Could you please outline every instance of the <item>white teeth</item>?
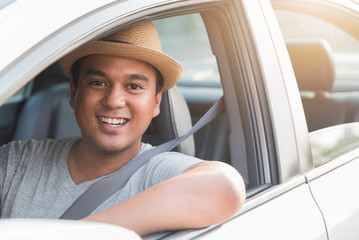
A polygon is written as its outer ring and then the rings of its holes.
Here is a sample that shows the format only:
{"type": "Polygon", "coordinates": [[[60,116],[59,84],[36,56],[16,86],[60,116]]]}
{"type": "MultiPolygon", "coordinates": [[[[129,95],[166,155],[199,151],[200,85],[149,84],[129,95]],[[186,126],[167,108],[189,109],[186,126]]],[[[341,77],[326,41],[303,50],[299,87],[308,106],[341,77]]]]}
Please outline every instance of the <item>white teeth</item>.
{"type": "Polygon", "coordinates": [[[116,124],[117,120],[116,122],[116,119],[107,118],[107,122],[111,124],[116,124]]]}
{"type": "Polygon", "coordinates": [[[116,125],[122,125],[127,122],[127,120],[123,118],[109,118],[101,116],[98,118],[103,122],[107,124],[116,125]]]}

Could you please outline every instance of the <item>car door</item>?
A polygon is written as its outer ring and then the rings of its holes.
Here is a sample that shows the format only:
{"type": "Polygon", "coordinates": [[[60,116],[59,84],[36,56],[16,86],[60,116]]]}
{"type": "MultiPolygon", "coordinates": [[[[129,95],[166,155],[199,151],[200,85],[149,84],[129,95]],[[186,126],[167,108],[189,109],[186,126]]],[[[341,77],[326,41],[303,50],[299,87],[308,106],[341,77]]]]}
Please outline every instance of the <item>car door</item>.
{"type": "MultiPolygon", "coordinates": [[[[246,150],[237,152],[235,156],[239,158],[247,153],[245,157],[247,161],[238,163],[239,169],[243,170],[246,164],[248,172],[241,175],[248,177],[247,201],[241,212],[231,220],[211,229],[211,232],[203,233],[203,239],[236,239],[240,238],[249,239],[327,239],[325,224],[321,213],[312,196],[310,188],[305,178],[301,173],[313,168],[311,160],[307,128],[298,90],[283,39],[276,21],[271,5],[268,1],[238,1],[234,6],[228,7],[230,14],[222,9],[222,13],[227,19],[216,29],[216,24],[212,21],[206,26],[210,36],[216,36],[212,43],[213,50],[216,55],[220,71],[224,76],[225,81],[233,80],[234,86],[224,84],[224,94],[230,94],[230,90],[226,88],[235,89],[238,100],[242,105],[246,102],[245,98],[249,99],[247,109],[240,108],[241,120],[244,129],[252,126],[251,133],[244,130],[246,150]],[[227,75],[221,72],[221,67],[228,70],[227,75]],[[237,86],[242,84],[241,88],[237,86]]],[[[239,128],[240,121],[229,121],[229,129],[239,128]]],[[[241,141],[230,141],[231,149],[238,147],[241,141]]],[[[228,106],[230,112],[235,112],[234,107],[228,106]]]]}
{"type": "MultiPolygon", "coordinates": [[[[359,122],[354,118],[339,122],[330,121],[334,124],[323,126],[322,128],[309,133],[312,153],[315,169],[305,173],[306,178],[316,201],[323,214],[330,239],[358,239],[359,235],[358,229],[359,215],[359,192],[357,188],[359,181],[357,172],[359,168],[358,149],[358,133],[359,122]]],[[[296,39],[315,38],[325,39],[333,49],[333,64],[335,71],[333,88],[327,97],[338,101],[339,97],[347,99],[344,107],[346,115],[356,114],[358,110],[356,106],[357,91],[359,84],[358,58],[359,54],[359,4],[352,1],[318,1],[311,3],[304,1],[272,1],[274,6],[278,11],[277,15],[283,34],[286,39],[295,37],[296,39]],[[291,21],[290,28],[298,30],[295,35],[289,33],[289,26],[284,25],[291,21]],[[282,21],[285,14],[291,15],[291,20],[282,21]],[[307,24],[310,18],[311,27],[307,24]]],[[[333,105],[323,108],[323,112],[329,112],[337,117],[341,115],[333,105]]],[[[311,120],[310,112],[307,112],[307,121],[311,120]]],[[[320,122],[325,123],[329,119],[320,119],[320,122]]]]}

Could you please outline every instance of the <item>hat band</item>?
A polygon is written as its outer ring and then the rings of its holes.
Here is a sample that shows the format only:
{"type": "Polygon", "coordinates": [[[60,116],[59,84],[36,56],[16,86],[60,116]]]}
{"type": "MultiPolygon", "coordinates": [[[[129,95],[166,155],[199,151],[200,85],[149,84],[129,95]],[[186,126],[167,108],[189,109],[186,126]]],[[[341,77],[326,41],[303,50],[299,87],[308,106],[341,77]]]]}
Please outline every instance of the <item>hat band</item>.
{"type": "Polygon", "coordinates": [[[103,40],[99,40],[102,41],[108,42],[119,43],[124,44],[135,45],[135,44],[128,42],[117,40],[107,40],[101,39],[103,40]]]}

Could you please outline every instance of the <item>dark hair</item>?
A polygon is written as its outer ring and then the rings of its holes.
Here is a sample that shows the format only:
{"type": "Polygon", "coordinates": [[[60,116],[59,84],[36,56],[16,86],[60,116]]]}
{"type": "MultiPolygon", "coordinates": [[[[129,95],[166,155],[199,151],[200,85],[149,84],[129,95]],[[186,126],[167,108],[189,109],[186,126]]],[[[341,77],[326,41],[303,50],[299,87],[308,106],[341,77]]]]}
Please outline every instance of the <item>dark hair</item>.
{"type": "MultiPolygon", "coordinates": [[[[86,56],[79,59],[72,65],[71,70],[71,75],[75,88],[79,87],[78,86],[79,76],[81,68],[82,63],[84,58],[86,58],[86,56]]],[[[157,68],[153,67],[156,73],[156,95],[162,90],[163,86],[163,77],[161,73],[157,68]]]]}

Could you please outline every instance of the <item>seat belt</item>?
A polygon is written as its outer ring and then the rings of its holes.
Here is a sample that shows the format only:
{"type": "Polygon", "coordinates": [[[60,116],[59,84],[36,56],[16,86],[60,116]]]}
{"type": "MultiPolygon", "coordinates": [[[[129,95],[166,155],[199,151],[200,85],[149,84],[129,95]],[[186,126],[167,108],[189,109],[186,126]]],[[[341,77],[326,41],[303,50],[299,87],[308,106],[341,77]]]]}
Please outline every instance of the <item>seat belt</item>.
{"type": "Polygon", "coordinates": [[[89,187],[84,193],[77,198],[74,202],[60,218],[61,219],[68,219],[77,220],[88,216],[100,205],[118,191],[124,187],[130,178],[138,169],[149,161],[153,157],[161,153],[170,151],[171,150],[180,143],[220,115],[225,112],[223,97],[223,95],[206,113],[186,134],[178,138],[169,141],[151,149],[135,157],[127,164],[119,170],[114,173],[102,178],[89,187]]]}

